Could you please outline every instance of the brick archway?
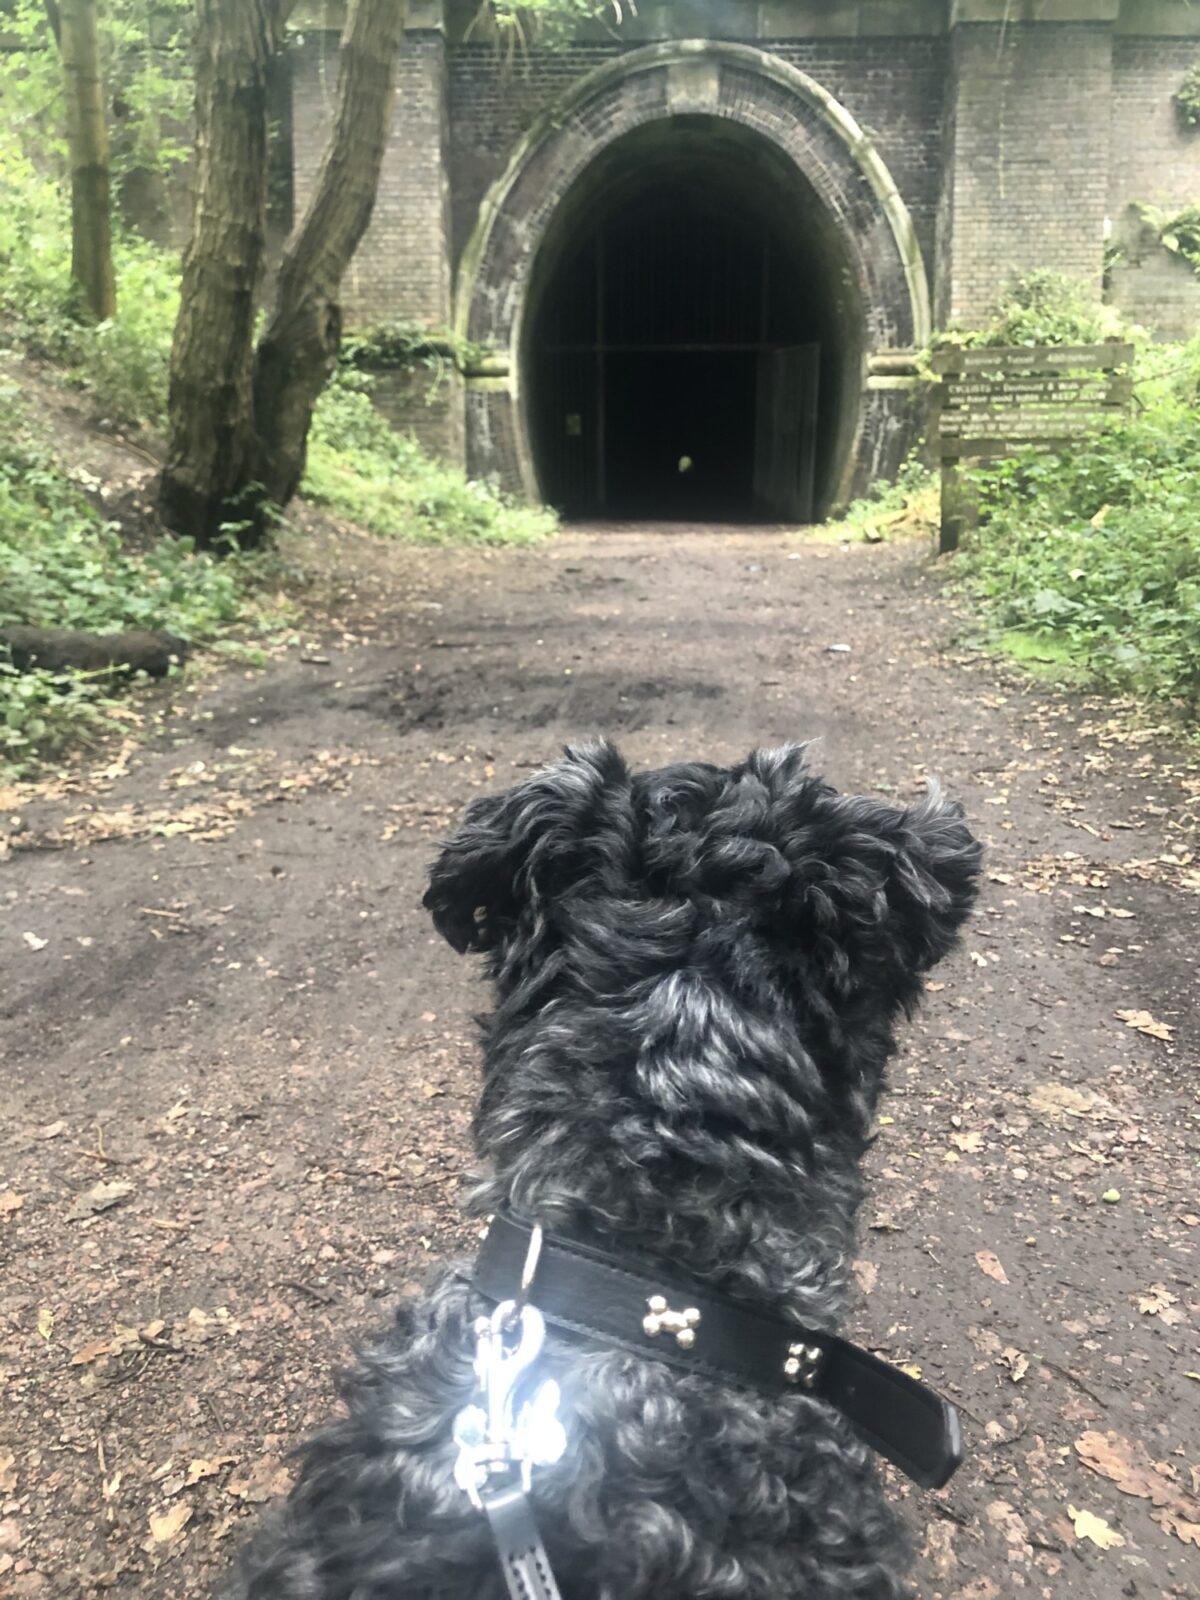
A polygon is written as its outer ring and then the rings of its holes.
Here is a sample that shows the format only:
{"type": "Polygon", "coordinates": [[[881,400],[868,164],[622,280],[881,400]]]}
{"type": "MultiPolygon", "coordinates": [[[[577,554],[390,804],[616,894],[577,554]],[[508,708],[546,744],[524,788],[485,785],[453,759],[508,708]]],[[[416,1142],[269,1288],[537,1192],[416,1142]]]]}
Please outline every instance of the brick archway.
{"type": "Polygon", "coordinates": [[[758,167],[774,171],[772,201],[781,212],[806,205],[814,224],[832,240],[830,267],[856,301],[855,392],[845,397],[825,510],[835,507],[899,465],[911,434],[906,378],[896,376],[896,353],[921,347],[930,335],[929,295],[924,264],[910,215],[878,151],[844,107],[808,75],[762,50],[743,45],[700,41],[654,45],[623,56],[583,78],[554,113],[525,136],[504,174],[486,196],[460,265],[456,294],[457,333],[485,352],[467,378],[467,435],[469,468],[533,499],[540,495],[524,401],[522,341],[538,260],[561,212],[585,194],[589,180],[620,142],[648,129],[706,125],[744,141],[758,167]],[[873,359],[888,351],[888,377],[873,373],[873,359]]]}

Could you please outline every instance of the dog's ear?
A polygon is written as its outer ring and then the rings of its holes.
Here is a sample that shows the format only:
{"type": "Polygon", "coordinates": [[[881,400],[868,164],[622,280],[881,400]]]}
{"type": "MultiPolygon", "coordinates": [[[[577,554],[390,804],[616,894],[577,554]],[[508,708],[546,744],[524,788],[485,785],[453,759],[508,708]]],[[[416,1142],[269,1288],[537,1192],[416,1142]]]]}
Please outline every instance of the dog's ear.
{"type": "Polygon", "coordinates": [[[431,911],[436,928],[459,953],[492,949],[514,926],[523,909],[534,909],[557,889],[577,881],[589,871],[612,866],[630,843],[628,817],[629,773],[616,749],[605,741],[567,748],[563,759],[502,794],[479,799],[470,806],[457,833],[446,843],[433,867],[423,904],[431,911]]]}
{"type": "Polygon", "coordinates": [[[831,800],[831,812],[837,828],[837,872],[827,886],[849,920],[859,950],[915,976],[929,970],[951,950],[977,896],[982,848],[968,828],[961,805],[945,800],[934,786],[919,805],[903,810],[865,798],[831,800]]]}

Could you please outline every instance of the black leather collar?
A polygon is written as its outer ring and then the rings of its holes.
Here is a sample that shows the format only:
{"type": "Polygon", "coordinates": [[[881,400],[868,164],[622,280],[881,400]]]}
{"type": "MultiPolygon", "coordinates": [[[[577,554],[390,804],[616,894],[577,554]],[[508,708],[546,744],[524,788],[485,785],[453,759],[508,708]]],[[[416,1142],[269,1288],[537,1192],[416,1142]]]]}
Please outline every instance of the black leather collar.
{"type": "MultiPolygon", "coordinates": [[[[804,1328],[754,1311],[691,1280],[670,1267],[613,1256],[583,1242],[546,1233],[528,1299],[552,1325],[613,1344],[681,1370],[752,1386],[769,1394],[806,1393],[838,1410],[868,1445],[924,1488],[942,1488],[962,1461],[963,1443],[957,1410],[928,1387],[869,1352],[837,1336],[804,1328]]],[[[474,1287],[494,1302],[516,1298],[529,1252],[532,1228],[509,1213],[494,1216],[474,1267],[474,1287]]]]}

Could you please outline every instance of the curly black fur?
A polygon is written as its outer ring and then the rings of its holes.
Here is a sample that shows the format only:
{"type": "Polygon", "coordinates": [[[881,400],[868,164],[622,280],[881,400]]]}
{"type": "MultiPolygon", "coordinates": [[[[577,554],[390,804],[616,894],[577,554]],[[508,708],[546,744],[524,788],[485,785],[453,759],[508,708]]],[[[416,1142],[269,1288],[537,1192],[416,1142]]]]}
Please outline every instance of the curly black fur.
{"type": "MultiPolygon", "coordinates": [[[[458,951],[486,951],[498,1005],[486,1024],[484,1082],[474,1135],[491,1172],[471,1201],[480,1214],[507,1203],[553,1227],[591,1231],[610,1248],[634,1247],[678,1263],[716,1289],[830,1331],[843,1312],[860,1186],[859,1165],[898,1019],[917,1004],[923,973],[949,950],[975,898],[980,852],[957,808],[933,796],[909,811],[840,795],[805,769],[802,747],[759,752],[731,770],[698,763],[632,775],[610,744],[573,747],[564,760],[504,794],[476,801],[435,865],[426,899],[437,926],[458,951]]],[[[568,1453],[534,1485],[539,1521],[565,1600],[893,1600],[905,1593],[906,1543],[865,1448],[831,1409],[802,1395],[775,1399],[552,1333],[542,1367],[562,1384],[568,1453]]],[[[346,1415],[309,1446],[293,1496],[247,1555],[235,1595],[258,1600],[502,1600],[504,1590],[486,1524],[452,1482],[451,1420],[472,1392],[470,1321],[483,1310],[462,1263],[445,1271],[423,1303],[405,1313],[346,1386],[346,1415]]]]}

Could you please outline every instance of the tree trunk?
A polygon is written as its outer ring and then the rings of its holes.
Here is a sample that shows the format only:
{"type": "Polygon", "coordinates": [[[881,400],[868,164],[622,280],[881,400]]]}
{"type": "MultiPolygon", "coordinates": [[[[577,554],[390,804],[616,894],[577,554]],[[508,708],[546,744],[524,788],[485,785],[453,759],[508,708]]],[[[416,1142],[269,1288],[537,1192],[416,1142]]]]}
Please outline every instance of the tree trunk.
{"type": "Polygon", "coordinates": [[[180,310],[171,354],[168,454],[160,490],[160,509],[167,526],[210,546],[226,524],[247,531],[258,526],[252,372],[253,326],[265,255],[269,105],[267,67],[282,41],[288,0],[197,0],[196,170],[193,227],[183,262],[180,310]]]}
{"type": "Polygon", "coordinates": [[[60,6],[47,12],[59,40],[64,74],[72,198],[72,278],[79,287],[88,314],[97,322],[113,316],[117,307],[112,254],[109,160],[104,87],[97,28],[96,0],[61,0],[60,6]]]}
{"type": "Polygon", "coordinates": [[[343,328],[339,296],[342,278],[370,220],[391,123],[398,57],[403,31],[405,0],[353,0],[342,39],[334,129],[309,206],[281,261],[274,311],[259,346],[254,369],[254,406],[259,449],[257,477],[270,501],[282,507],[294,496],[304,471],[308,434],[316,402],[336,363],[343,328]]]}

